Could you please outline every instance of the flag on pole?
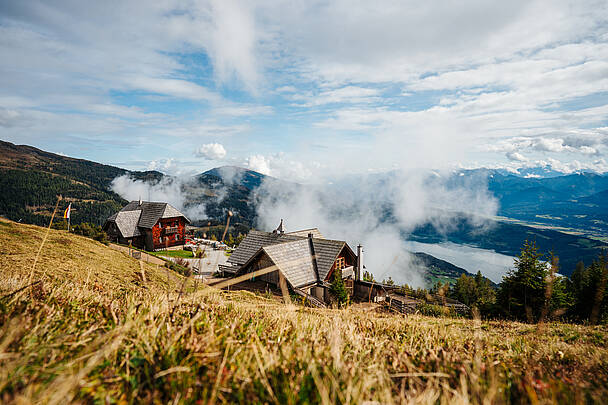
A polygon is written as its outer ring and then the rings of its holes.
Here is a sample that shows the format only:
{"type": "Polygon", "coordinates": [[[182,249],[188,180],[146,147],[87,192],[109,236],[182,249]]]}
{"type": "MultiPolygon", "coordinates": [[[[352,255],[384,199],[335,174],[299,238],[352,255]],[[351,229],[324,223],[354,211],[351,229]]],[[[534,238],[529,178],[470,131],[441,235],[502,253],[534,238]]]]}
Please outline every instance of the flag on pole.
{"type": "Polygon", "coordinates": [[[71,207],[71,203],[70,203],[64,212],[63,218],[68,220],[68,232],[70,232],[70,225],[71,219],[70,221],[71,207]]]}
{"type": "Polygon", "coordinates": [[[70,203],[64,212],[63,217],[65,219],[70,219],[71,205],[71,203],[70,203]]]}

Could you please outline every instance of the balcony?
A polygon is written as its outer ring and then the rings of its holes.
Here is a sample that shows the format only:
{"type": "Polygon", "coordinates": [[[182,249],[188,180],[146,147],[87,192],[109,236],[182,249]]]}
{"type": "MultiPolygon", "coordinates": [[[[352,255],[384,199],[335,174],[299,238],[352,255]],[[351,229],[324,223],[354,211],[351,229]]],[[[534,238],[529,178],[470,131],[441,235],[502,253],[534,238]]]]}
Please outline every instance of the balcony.
{"type": "Polygon", "coordinates": [[[350,267],[343,268],[342,271],[342,278],[346,278],[350,276],[350,277],[354,277],[354,270],[353,266],[348,266],[350,267]]]}
{"type": "Polygon", "coordinates": [[[179,229],[176,225],[175,227],[168,227],[164,228],[164,233],[167,234],[171,234],[178,233],[179,229]]]}

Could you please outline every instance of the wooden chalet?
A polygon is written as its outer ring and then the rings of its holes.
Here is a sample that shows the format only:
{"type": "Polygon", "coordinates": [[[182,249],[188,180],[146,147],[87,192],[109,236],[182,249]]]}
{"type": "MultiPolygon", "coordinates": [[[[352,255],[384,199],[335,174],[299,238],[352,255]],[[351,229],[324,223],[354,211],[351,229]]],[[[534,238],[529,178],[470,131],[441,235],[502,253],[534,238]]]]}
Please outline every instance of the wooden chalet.
{"type": "Polygon", "coordinates": [[[120,211],[108,218],[103,227],[110,240],[123,244],[129,244],[145,250],[152,251],[185,244],[186,224],[190,223],[187,217],[168,203],[140,201],[131,202],[120,211]]]}
{"type": "Polygon", "coordinates": [[[277,270],[254,278],[264,281],[273,287],[280,287],[280,278],[284,277],[290,290],[295,293],[306,297],[314,304],[323,305],[331,302],[329,291],[335,270],[340,269],[347,288],[352,295],[355,280],[359,274],[360,256],[360,246],[358,257],[352,250],[345,241],[325,239],[317,228],[287,233],[283,231],[283,220],[279,227],[272,232],[251,231],[234,251],[228,260],[228,265],[219,268],[226,275],[241,275],[274,266],[277,270]]]}

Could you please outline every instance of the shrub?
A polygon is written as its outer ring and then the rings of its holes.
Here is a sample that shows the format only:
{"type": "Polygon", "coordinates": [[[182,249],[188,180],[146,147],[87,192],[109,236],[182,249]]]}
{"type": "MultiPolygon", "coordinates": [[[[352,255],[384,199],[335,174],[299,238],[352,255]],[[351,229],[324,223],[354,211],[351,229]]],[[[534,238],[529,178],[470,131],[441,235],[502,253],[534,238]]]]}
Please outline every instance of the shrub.
{"type": "Polygon", "coordinates": [[[176,262],[167,261],[164,266],[184,276],[188,277],[192,275],[192,270],[188,267],[188,263],[183,259],[177,257],[176,262]],[[185,265],[182,264],[185,262],[185,265]]]}
{"type": "Polygon", "coordinates": [[[75,225],[71,228],[71,232],[80,235],[93,239],[107,245],[109,244],[105,231],[98,225],[90,223],[83,223],[75,225]]]}
{"type": "Polygon", "coordinates": [[[438,317],[444,317],[446,316],[451,317],[455,317],[459,315],[451,308],[439,305],[432,304],[426,303],[419,303],[416,308],[419,313],[423,315],[438,317]]]}

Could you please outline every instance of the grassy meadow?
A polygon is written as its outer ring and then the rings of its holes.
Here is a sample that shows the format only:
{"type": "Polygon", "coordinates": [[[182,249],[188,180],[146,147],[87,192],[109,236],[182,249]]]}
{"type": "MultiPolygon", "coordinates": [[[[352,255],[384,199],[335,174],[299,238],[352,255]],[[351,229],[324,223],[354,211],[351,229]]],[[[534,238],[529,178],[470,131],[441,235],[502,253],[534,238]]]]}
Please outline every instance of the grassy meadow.
{"type": "Polygon", "coordinates": [[[183,258],[193,258],[195,257],[193,252],[192,251],[184,250],[164,250],[166,251],[153,252],[152,254],[156,256],[162,257],[183,258]]]}
{"type": "Polygon", "coordinates": [[[155,265],[145,264],[94,241],[62,231],[51,230],[33,274],[32,265],[46,229],[0,220],[0,403],[170,403],[203,404],[226,403],[425,403],[603,403],[608,395],[608,329],[604,326],[587,326],[552,323],[542,325],[391,314],[356,304],[345,310],[305,308],[246,292],[219,291],[155,265]]]}

